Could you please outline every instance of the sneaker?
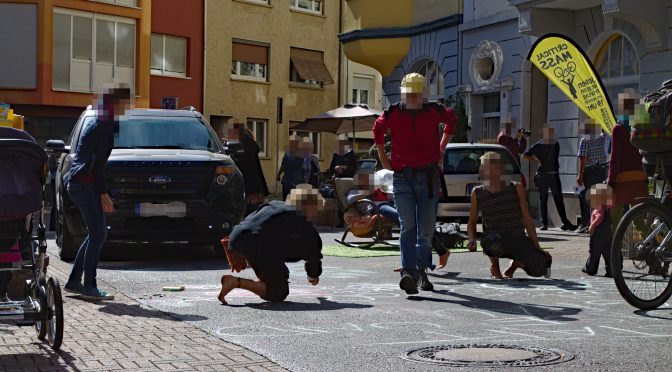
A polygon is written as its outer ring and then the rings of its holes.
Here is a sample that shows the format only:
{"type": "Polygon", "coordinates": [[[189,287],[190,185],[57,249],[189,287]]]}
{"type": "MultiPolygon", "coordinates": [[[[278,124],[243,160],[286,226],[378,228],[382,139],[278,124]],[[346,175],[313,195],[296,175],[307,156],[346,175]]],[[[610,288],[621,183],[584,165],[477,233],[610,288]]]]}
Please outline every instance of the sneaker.
{"type": "Polygon", "coordinates": [[[417,283],[416,281],[410,274],[404,273],[401,279],[399,284],[400,288],[406,292],[406,294],[410,295],[417,294],[419,293],[417,283]]]}
{"type": "Polygon", "coordinates": [[[421,272],[420,275],[420,279],[418,283],[418,286],[420,290],[427,291],[433,291],[434,289],[433,285],[428,279],[426,272],[421,272]]]}
{"type": "Polygon", "coordinates": [[[82,290],[83,292],[83,287],[81,283],[77,282],[69,282],[64,285],[64,290],[69,293],[77,294],[81,294],[82,290]]]}
{"type": "Polygon", "coordinates": [[[613,278],[613,274],[610,272],[606,272],[604,276],[604,277],[609,278],[613,278]]]}
{"type": "Polygon", "coordinates": [[[90,289],[84,289],[81,293],[81,298],[85,299],[96,300],[113,300],[114,296],[108,293],[97,288],[94,288],[90,289]]]}
{"type": "Polygon", "coordinates": [[[0,297],[0,303],[5,303],[12,302],[12,300],[8,297],[9,296],[5,294],[5,295],[0,297]]]}
{"type": "Polygon", "coordinates": [[[577,230],[575,231],[578,233],[584,233],[588,232],[589,227],[588,226],[584,226],[582,227],[581,227],[577,230]]]}
{"type": "Polygon", "coordinates": [[[548,230],[548,226],[546,225],[542,225],[540,228],[541,231],[545,231],[548,230]]]}
{"type": "Polygon", "coordinates": [[[577,226],[570,223],[565,223],[561,226],[561,230],[566,231],[573,231],[577,229],[577,226]]]}

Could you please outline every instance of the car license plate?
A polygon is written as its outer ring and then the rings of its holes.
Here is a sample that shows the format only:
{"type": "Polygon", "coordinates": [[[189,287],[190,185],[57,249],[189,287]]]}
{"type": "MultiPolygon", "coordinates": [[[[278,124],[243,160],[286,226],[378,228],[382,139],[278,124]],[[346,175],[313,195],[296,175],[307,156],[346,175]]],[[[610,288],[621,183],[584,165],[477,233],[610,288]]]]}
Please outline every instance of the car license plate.
{"type": "Polygon", "coordinates": [[[480,184],[476,183],[471,183],[473,184],[468,184],[466,190],[466,195],[469,196],[470,196],[472,192],[475,187],[480,186],[480,184]]]}
{"type": "Polygon", "coordinates": [[[137,203],[135,211],[137,216],[144,217],[166,216],[172,218],[180,218],[186,216],[186,203],[178,201],[172,201],[174,202],[160,204],[150,203],[137,203]]]}

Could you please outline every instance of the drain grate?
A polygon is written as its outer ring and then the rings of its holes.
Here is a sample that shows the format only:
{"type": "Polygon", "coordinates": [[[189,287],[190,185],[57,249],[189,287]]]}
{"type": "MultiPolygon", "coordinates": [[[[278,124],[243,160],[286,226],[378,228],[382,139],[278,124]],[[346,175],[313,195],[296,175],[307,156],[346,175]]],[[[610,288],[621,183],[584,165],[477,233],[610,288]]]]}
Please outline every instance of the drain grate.
{"type": "Polygon", "coordinates": [[[533,367],[560,363],[572,360],[574,355],[560,350],[512,345],[494,344],[466,344],[464,345],[440,345],[411,350],[403,353],[401,358],[411,361],[443,365],[471,367],[533,367]]]}

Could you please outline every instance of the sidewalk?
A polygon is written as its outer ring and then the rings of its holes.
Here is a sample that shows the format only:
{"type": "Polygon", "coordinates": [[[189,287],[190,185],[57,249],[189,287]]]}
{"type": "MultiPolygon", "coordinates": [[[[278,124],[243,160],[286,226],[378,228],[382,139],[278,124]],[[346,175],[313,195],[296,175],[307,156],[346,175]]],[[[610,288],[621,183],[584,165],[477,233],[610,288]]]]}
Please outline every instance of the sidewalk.
{"type": "MultiPolygon", "coordinates": [[[[193,371],[279,371],[283,369],[267,359],[242,347],[226,342],[164,313],[146,307],[120,293],[112,291],[116,297],[114,301],[97,303],[80,300],[64,293],[65,328],[63,346],[57,354],[46,344],[37,339],[34,327],[17,327],[12,324],[0,324],[0,370],[47,371],[59,371],[63,370],[80,371],[122,370],[129,371],[162,370],[193,371]]],[[[63,284],[69,272],[69,265],[52,256],[48,272],[63,284]]],[[[103,288],[110,289],[105,283],[101,283],[103,288]]]]}

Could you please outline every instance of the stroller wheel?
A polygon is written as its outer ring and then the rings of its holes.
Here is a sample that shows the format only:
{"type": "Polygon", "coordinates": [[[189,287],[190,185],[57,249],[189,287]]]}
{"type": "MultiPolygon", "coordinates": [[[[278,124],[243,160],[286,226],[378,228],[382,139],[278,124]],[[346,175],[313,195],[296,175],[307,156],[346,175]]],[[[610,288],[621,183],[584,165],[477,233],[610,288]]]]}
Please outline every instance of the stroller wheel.
{"type": "Polygon", "coordinates": [[[48,314],[46,322],[47,340],[52,349],[59,350],[62,344],[64,323],[63,318],[63,306],[61,290],[58,280],[54,278],[49,278],[47,285],[47,310],[48,314]]]}
{"type": "MultiPolygon", "coordinates": [[[[41,314],[46,314],[48,305],[47,300],[46,286],[43,279],[36,286],[34,290],[35,291],[34,295],[39,303],[41,308],[41,314]]],[[[47,332],[46,318],[45,316],[45,320],[36,320],[35,325],[36,330],[38,335],[37,336],[39,340],[45,340],[47,332]]]]}

